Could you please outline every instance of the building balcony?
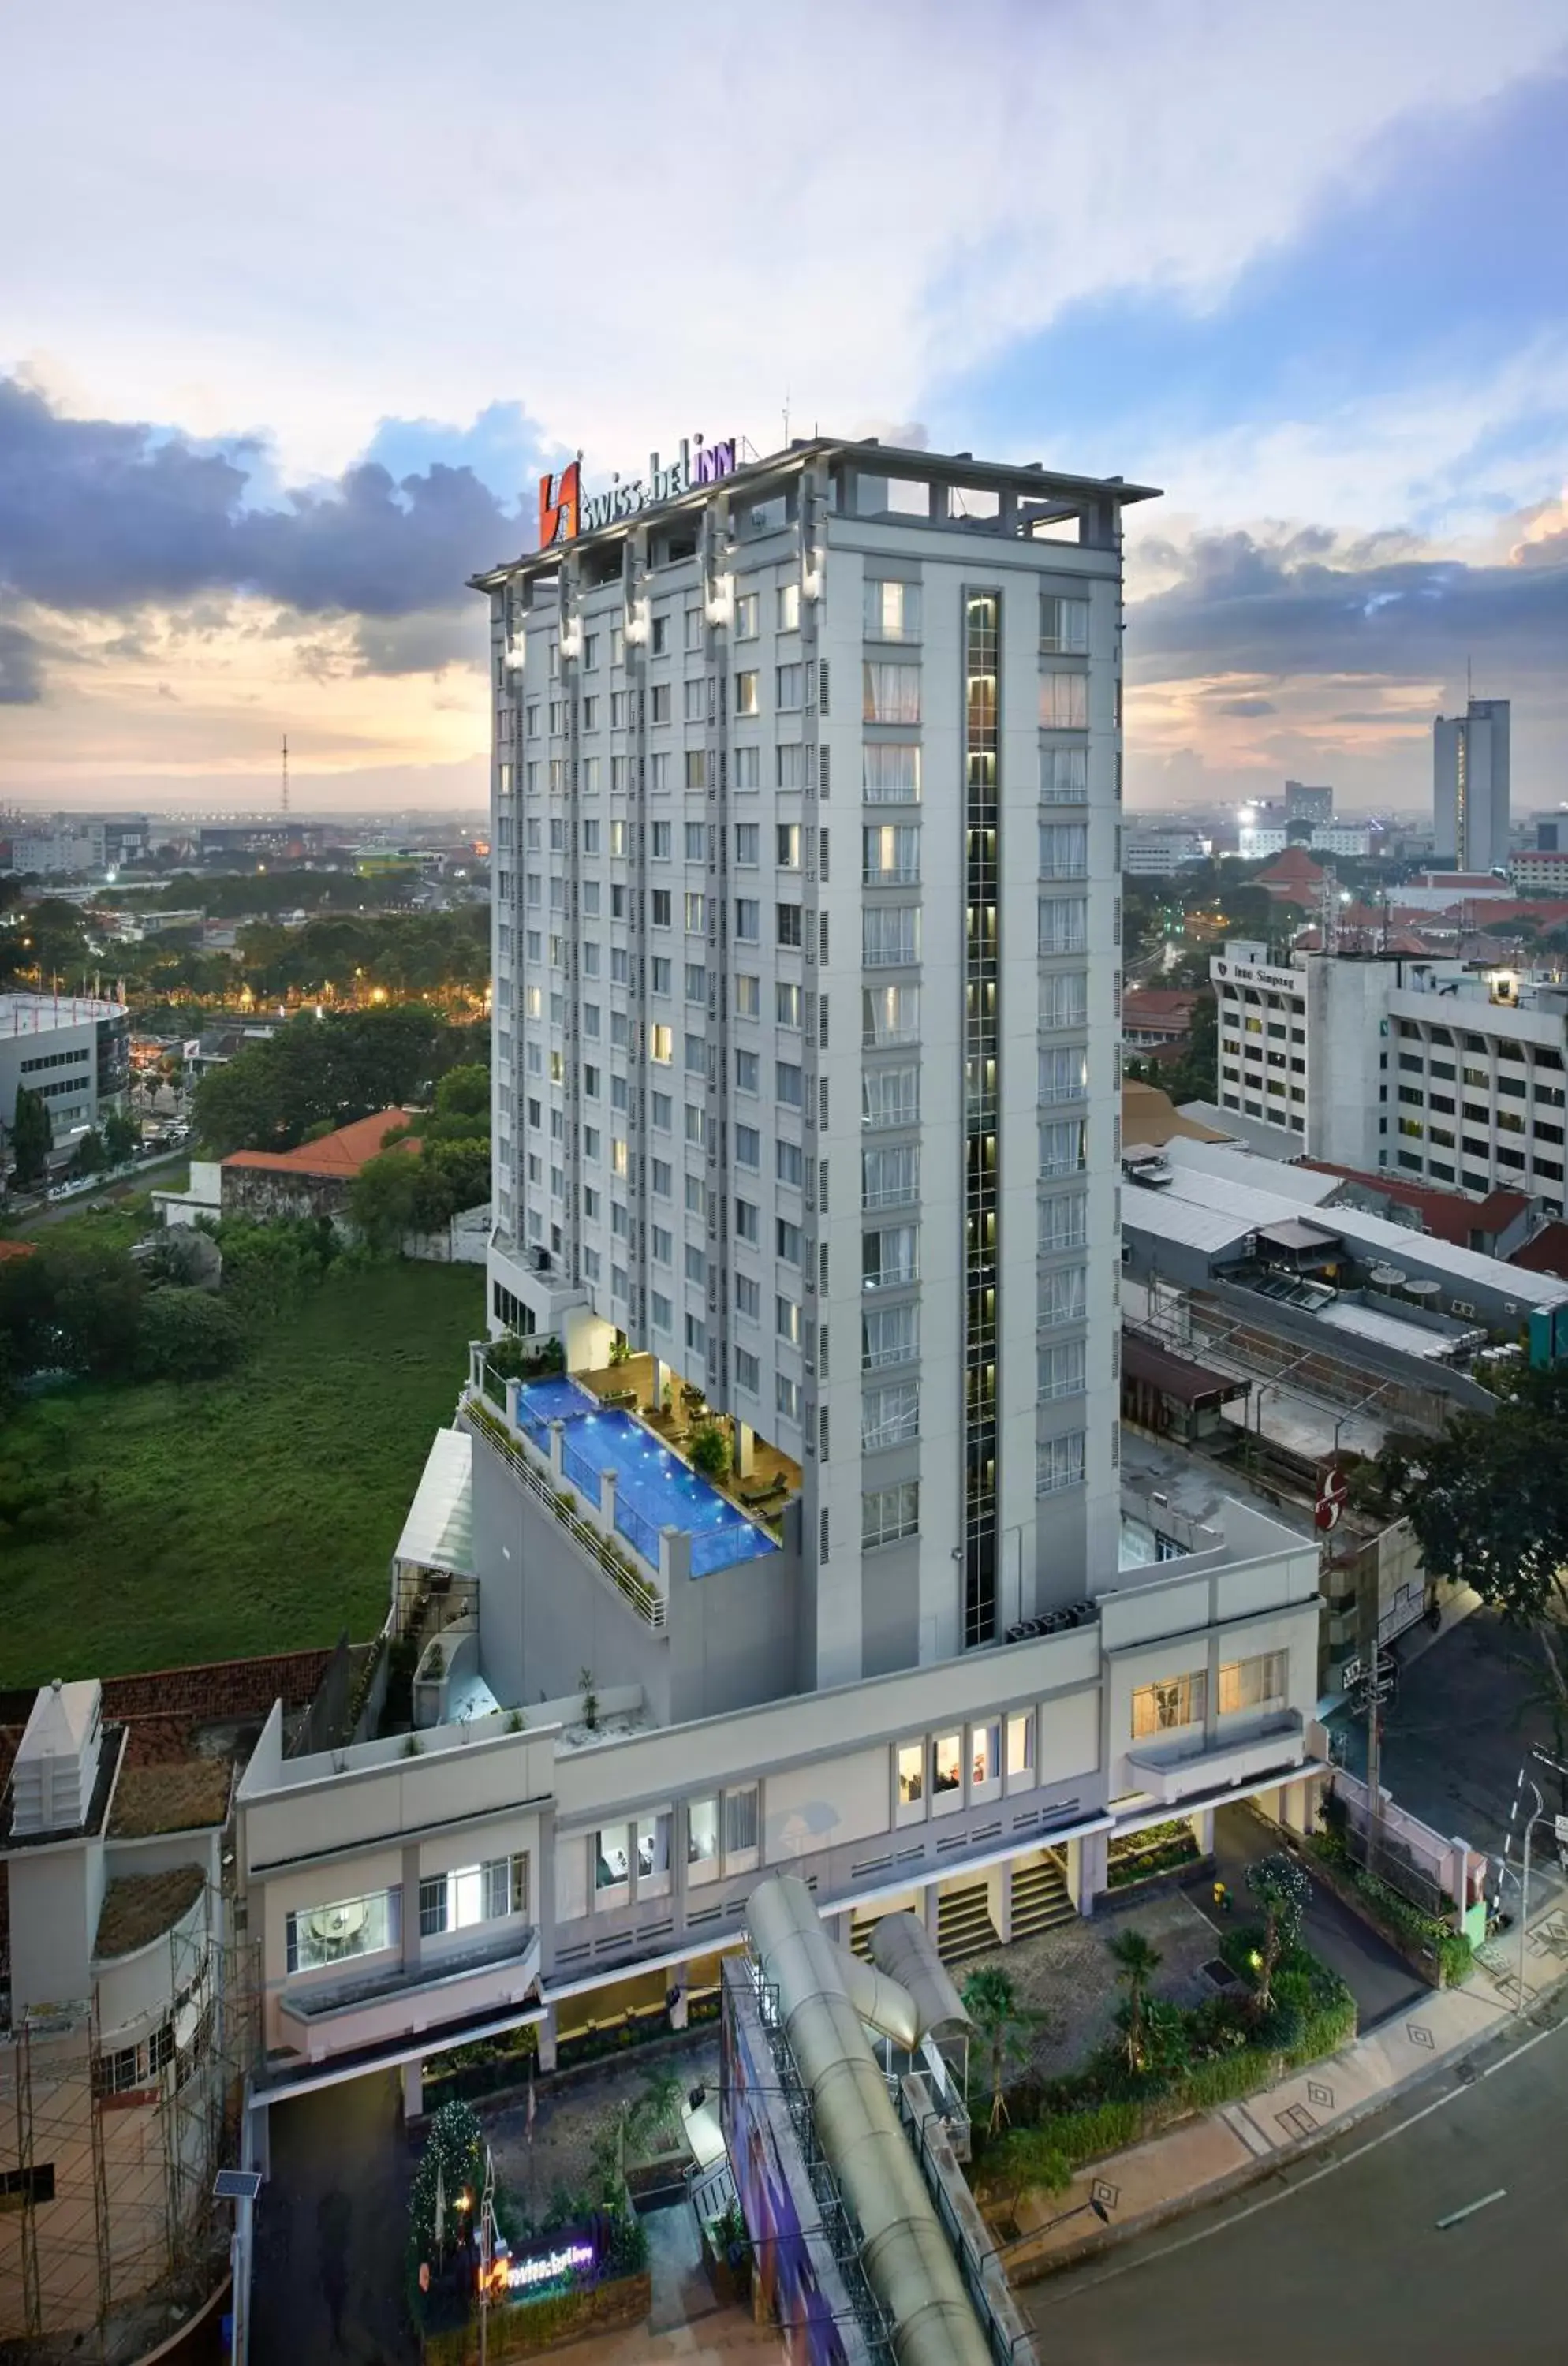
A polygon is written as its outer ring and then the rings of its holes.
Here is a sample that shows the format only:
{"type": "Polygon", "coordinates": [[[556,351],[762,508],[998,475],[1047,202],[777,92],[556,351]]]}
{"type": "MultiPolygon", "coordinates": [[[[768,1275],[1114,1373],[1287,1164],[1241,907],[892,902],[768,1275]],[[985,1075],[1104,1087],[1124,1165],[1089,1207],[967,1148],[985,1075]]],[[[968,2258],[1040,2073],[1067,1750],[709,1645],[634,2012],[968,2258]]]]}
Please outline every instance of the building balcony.
{"type": "Polygon", "coordinates": [[[1246,1734],[1198,1740],[1190,1745],[1162,1745],[1156,1737],[1134,1746],[1125,1755],[1129,1776],[1154,1799],[1170,1807],[1216,1795],[1270,1772],[1285,1773],[1301,1766],[1306,1755],[1304,1721],[1299,1711],[1289,1711],[1269,1718],[1246,1734]]]}
{"type": "Polygon", "coordinates": [[[279,2004],[280,2022],[311,2063],[396,2045],[400,2040],[428,2033],[432,2046],[462,2042],[457,2029],[525,2004],[538,1979],[541,1944],[536,1928],[511,1929],[503,1939],[458,1955],[446,1955],[426,1963],[400,1964],[384,1970],[284,1992],[279,2004]]]}

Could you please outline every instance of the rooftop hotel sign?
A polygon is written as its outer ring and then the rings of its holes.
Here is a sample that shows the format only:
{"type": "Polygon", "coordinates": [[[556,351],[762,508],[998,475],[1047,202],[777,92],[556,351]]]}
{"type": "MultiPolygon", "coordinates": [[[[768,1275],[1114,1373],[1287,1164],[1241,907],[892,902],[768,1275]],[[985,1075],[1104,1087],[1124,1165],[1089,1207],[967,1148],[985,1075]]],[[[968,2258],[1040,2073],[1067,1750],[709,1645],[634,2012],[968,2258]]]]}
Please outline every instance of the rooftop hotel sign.
{"type": "Polygon", "coordinates": [[[706,443],[699,436],[682,442],[677,459],[662,467],[658,454],[651,455],[647,477],[622,480],[617,475],[606,491],[583,497],[581,489],[581,460],[575,460],[558,473],[542,476],[539,485],[539,549],[545,549],[631,517],[643,511],[678,499],[692,490],[716,482],[733,473],[737,466],[737,438],[706,443]]]}

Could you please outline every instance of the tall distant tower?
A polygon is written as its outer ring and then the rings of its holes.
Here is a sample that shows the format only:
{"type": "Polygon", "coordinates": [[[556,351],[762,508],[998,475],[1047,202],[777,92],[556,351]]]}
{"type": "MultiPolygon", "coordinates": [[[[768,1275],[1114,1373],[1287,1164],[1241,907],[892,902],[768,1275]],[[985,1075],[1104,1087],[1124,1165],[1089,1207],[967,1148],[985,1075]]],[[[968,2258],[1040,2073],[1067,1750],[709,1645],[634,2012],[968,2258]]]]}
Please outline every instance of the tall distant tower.
{"type": "Polygon", "coordinates": [[[283,816],[288,816],[290,809],[288,767],[288,749],[286,734],[282,742],[282,759],[280,811],[283,816]]]}
{"type": "Polygon", "coordinates": [[[1471,696],[1463,717],[1434,719],[1434,852],[1440,859],[1451,859],[1461,873],[1484,873],[1507,863],[1510,834],[1510,703],[1506,700],[1478,700],[1471,696]]]}

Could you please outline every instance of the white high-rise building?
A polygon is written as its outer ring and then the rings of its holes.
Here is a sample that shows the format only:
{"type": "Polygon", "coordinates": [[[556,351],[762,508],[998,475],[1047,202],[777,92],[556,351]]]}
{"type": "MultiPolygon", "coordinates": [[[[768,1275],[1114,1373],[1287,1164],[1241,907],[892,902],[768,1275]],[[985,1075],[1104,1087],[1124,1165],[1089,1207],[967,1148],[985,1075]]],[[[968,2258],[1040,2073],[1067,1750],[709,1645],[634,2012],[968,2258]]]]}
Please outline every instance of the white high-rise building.
{"type": "Polygon", "coordinates": [[[541,488],[541,549],[475,579],[492,602],[496,1214],[490,1298],[495,1325],[559,1332],[572,1369],[604,1361],[615,1335],[655,1358],[660,1389],[694,1387],[739,1425],[742,1462],[768,1447],[797,1474],[805,1598],[802,1687],[944,1659],[1084,1590],[1088,1566],[1115,1567],[1121,510],[1147,489],[861,443],[812,440],[750,466],[715,444],[591,500],[571,469],[541,488]]]}
{"type": "Polygon", "coordinates": [[[1472,697],[1464,716],[1434,720],[1434,852],[1438,859],[1450,859],[1461,873],[1481,873],[1507,864],[1510,851],[1510,703],[1506,700],[1479,700],[1472,697]]]}

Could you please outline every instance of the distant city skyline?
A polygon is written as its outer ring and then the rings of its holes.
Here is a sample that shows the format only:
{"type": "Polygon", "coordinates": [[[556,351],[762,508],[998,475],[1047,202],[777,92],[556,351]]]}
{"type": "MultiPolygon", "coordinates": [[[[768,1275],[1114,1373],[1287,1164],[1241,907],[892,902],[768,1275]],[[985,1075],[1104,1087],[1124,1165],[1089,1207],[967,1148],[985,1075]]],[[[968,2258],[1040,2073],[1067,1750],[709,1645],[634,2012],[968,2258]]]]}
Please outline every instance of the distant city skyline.
{"type": "Polygon", "coordinates": [[[1308,18],[1219,1],[1197,16],[1152,0],[1134,18],[1069,1],[807,7],[786,46],[708,0],[684,0],[680,39],[620,0],[589,0],[570,23],[480,0],[464,42],[432,53],[425,17],[394,0],[364,28],[292,0],[218,18],[176,0],[139,19],[95,0],[67,21],[35,8],[9,22],[0,109],[0,197],[30,233],[11,258],[0,338],[0,796],[53,807],[269,803],[281,733],[289,732],[297,806],[483,806],[488,731],[482,607],[465,577],[532,545],[538,475],[581,452],[594,490],[699,430],[771,450],[811,427],[1124,472],[1167,489],[1128,536],[1128,802],[1149,811],[1270,794],[1286,777],[1335,782],[1341,811],[1429,811],[1431,724],[1474,694],[1512,701],[1515,810],[1556,803],[1568,779],[1568,265],[1556,228],[1568,206],[1568,42],[1550,0],[1497,0],[1481,43],[1458,0],[1330,1],[1308,18]],[[593,175],[562,181],[512,166],[563,86],[581,90],[599,149],[593,175]],[[650,160],[643,133],[657,120],[705,127],[650,160]],[[701,225],[671,301],[675,224],[701,225]],[[842,226],[878,223],[875,256],[842,226]],[[163,103],[127,111],[130,79],[163,103]],[[573,56],[616,62],[593,81],[573,56]]]}

